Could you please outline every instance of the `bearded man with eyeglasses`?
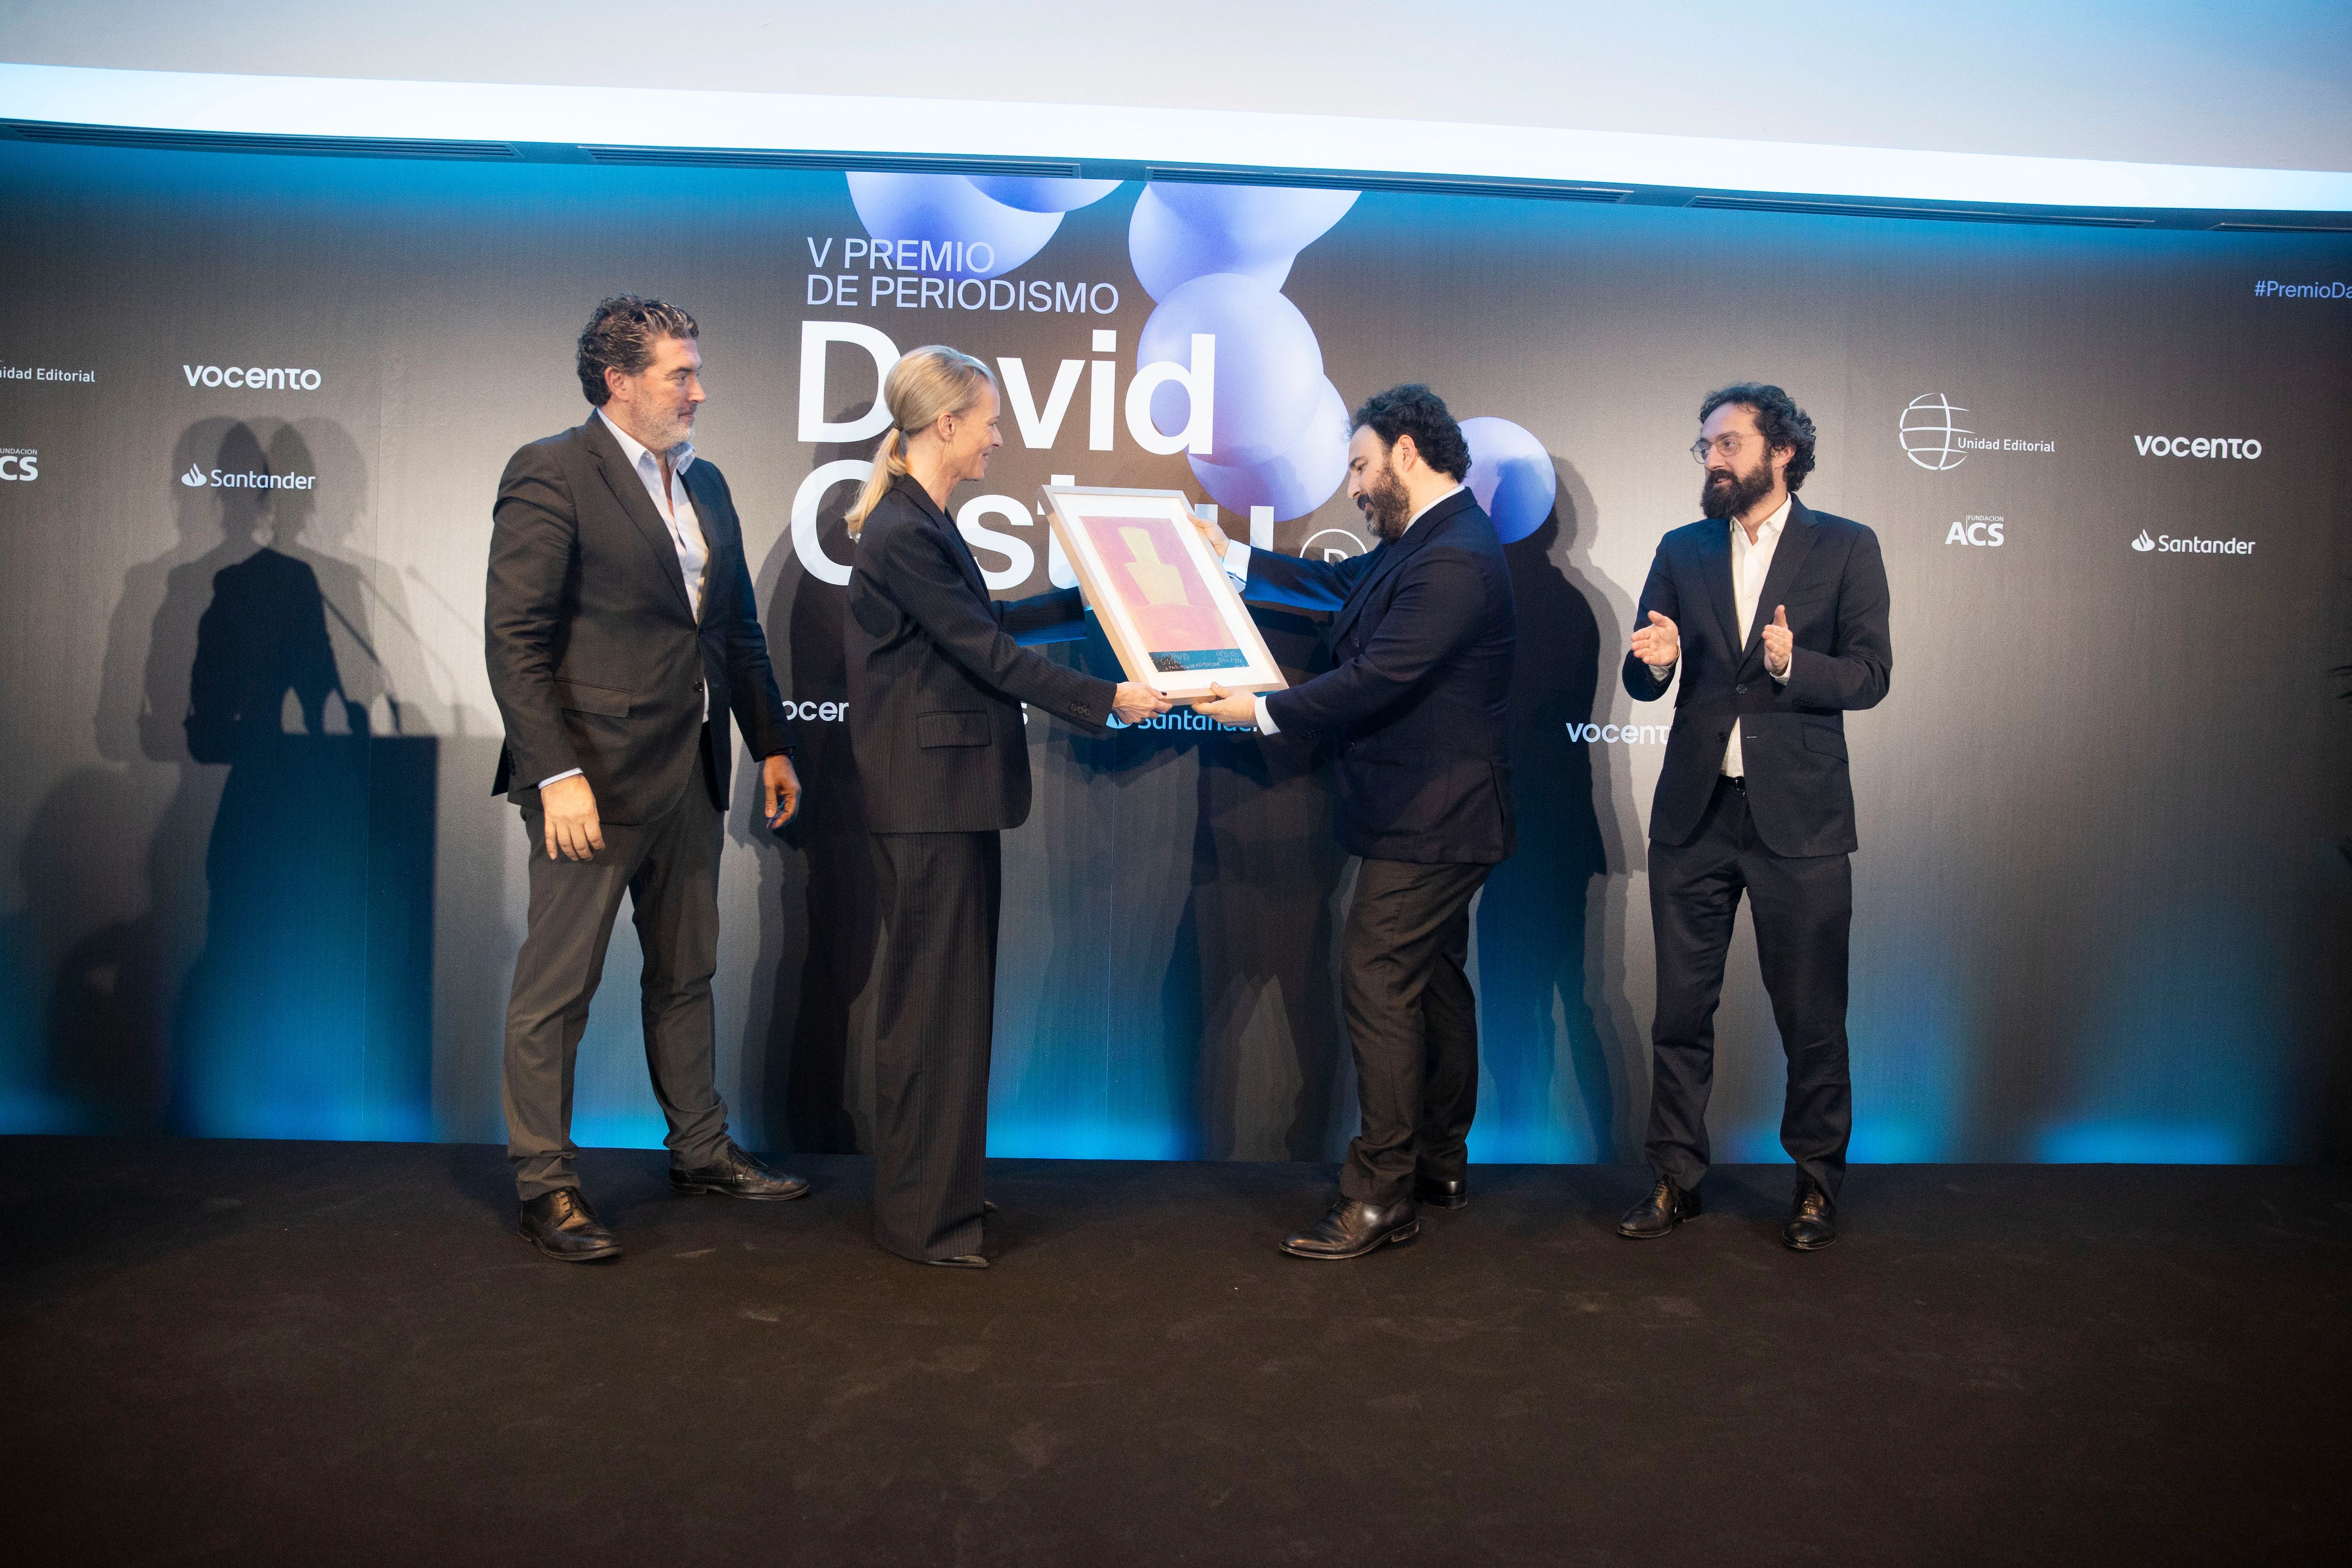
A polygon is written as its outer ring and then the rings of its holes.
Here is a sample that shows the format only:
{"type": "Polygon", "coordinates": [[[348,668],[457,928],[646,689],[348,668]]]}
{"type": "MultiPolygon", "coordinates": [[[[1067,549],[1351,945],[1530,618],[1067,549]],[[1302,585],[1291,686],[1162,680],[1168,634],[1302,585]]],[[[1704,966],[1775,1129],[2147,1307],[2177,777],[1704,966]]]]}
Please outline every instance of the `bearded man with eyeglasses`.
{"type": "Polygon", "coordinates": [[[1700,1211],[1699,1186],[1710,1159],[1705,1115],[1713,1070],[1714,1024],[1737,908],[1743,892],[1750,899],[1760,967],[1788,1062],[1781,1142],[1798,1168],[1785,1245],[1810,1251],[1832,1243],[1853,1117],[1846,1027],[1852,853],[1858,844],[1843,714],[1877,705],[1890,687],[1889,592],[1878,540],[1867,526],[1807,508],[1795,495],[1815,466],[1815,426],[1780,386],[1742,383],[1707,395],[1692,455],[1704,469],[1701,520],[1663,538],[1638,606],[1622,681],[1637,701],[1676,690],[1675,711],[1651,816],[1648,867],[1658,982],[1646,1152],[1655,1184],[1618,1226],[1627,1238],[1661,1238],[1700,1211]]]}

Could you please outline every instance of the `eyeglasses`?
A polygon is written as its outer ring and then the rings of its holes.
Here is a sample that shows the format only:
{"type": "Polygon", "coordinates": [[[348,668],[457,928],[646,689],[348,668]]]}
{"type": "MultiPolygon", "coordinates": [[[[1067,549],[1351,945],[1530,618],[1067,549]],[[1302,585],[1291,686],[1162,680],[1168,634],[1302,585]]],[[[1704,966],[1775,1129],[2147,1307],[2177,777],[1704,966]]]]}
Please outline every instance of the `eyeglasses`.
{"type": "Polygon", "coordinates": [[[1689,449],[1693,460],[1703,467],[1706,464],[1711,453],[1735,463],[1747,438],[1744,433],[1735,432],[1717,437],[1711,442],[1704,437],[1695,442],[1689,449]]]}

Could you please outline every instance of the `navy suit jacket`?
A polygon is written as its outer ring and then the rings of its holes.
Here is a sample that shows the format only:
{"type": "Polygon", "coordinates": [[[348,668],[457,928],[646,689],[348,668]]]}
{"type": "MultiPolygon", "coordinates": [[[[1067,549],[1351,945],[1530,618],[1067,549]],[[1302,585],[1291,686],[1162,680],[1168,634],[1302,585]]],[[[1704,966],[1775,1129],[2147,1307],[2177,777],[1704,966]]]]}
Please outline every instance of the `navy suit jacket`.
{"type": "MultiPolygon", "coordinates": [[[[1746,640],[1738,639],[1728,521],[1706,520],[1674,530],[1662,539],[1635,614],[1637,628],[1655,611],[1676,623],[1681,646],[1680,681],[1664,766],[1654,800],[1649,837],[1669,847],[1685,844],[1696,834],[1719,775],[1733,723],[1738,723],[1749,811],[1759,837],[1772,854],[1794,858],[1852,852],[1858,843],[1842,712],[1873,707],[1887,694],[1891,674],[1888,587],[1878,540],[1866,525],[1811,510],[1796,500],[1782,530],[1746,640]],[[1766,671],[1760,633],[1784,605],[1795,646],[1785,686],[1766,671]]],[[[1645,663],[1629,652],[1622,671],[1626,690],[1638,700],[1654,700],[1667,689],[1645,663]]]]}
{"type": "Polygon", "coordinates": [[[1252,550],[1245,595],[1250,600],[1337,614],[1329,630],[1336,668],[1296,687],[1266,695],[1267,711],[1279,730],[1328,730],[1338,736],[1338,828],[1344,847],[1362,857],[1425,864],[1497,863],[1514,852],[1516,838],[1507,752],[1507,701],[1517,637],[1515,606],[1506,558],[1491,521],[1466,489],[1433,506],[1398,541],[1336,563],[1252,550]]]}

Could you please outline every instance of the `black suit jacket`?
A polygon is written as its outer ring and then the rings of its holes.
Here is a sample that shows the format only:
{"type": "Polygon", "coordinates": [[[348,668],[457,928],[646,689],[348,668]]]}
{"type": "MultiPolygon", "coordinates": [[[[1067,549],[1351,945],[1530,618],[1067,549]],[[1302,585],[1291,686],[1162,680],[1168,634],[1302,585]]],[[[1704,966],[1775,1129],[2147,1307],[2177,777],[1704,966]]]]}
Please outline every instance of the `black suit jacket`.
{"type": "MultiPolygon", "coordinates": [[[[1728,521],[1702,521],[1675,529],[1662,539],[1635,616],[1639,628],[1654,610],[1676,623],[1681,645],[1680,682],[1665,758],[1654,802],[1649,837],[1661,844],[1684,845],[1696,833],[1722,766],[1732,723],[1739,724],[1749,812],[1759,836],[1772,854],[1793,857],[1852,852],[1858,844],[1842,711],[1872,708],[1887,694],[1891,673],[1888,587],[1878,541],[1866,525],[1811,510],[1794,500],[1764,583],[1748,637],[1738,639],[1728,521]],[[1786,686],[1766,672],[1760,633],[1784,605],[1795,644],[1786,686]]],[[[1646,664],[1629,652],[1622,671],[1626,689],[1637,700],[1653,700],[1666,689],[1646,664]]]]}
{"type": "Polygon", "coordinates": [[[725,810],[731,762],[730,711],[755,757],[790,752],[792,737],[757,616],[736,512],[721,472],[698,458],[684,478],[709,549],[698,619],[689,603],[672,537],[611,431],[593,416],[578,427],[522,447],[508,463],[495,504],[485,615],[488,678],[507,731],[494,787],[522,805],[536,802],[538,782],[577,766],[594,789],[601,818],[624,825],[654,821],[674,805],[700,766],[714,805],[725,810]]]}
{"type": "Polygon", "coordinates": [[[1507,752],[1507,698],[1516,647],[1516,611],[1506,558],[1490,520],[1466,489],[1434,505],[1397,541],[1339,563],[1318,563],[1253,549],[1244,595],[1255,601],[1337,612],[1329,631],[1336,668],[1292,689],[1266,695],[1267,710],[1277,729],[1336,731],[1338,738],[1338,828],[1343,847],[1359,856],[1424,864],[1498,863],[1512,854],[1517,842],[1507,752]]]}
{"type": "Polygon", "coordinates": [[[1075,587],[1010,603],[991,599],[979,567],[953,523],[916,480],[901,476],[866,520],[857,538],[844,630],[852,744],[870,828],[874,832],[974,832],[1018,826],[1028,816],[1032,796],[1023,701],[1066,719],[1099,727],[1109,715],[1117,684],[1053,662],[1021,644],[1085,636],[1085,605],[1075,587]]]}

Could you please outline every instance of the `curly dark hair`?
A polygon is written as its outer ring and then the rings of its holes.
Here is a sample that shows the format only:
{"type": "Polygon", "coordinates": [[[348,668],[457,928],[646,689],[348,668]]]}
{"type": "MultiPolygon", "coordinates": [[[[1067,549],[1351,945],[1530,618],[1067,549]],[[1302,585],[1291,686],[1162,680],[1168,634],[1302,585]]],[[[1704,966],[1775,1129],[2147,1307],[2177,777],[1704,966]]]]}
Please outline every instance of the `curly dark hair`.
{"type": "Polygon", "coordinates": [[[1698,416],[1701,425],[1718,408],[1728,404],[1746,407],[1754,415],[1759,431],[1772,448],[1793,448],[1785,474],[1786,488],[1792,493],[1800,489],[1804,479],[1816,466],[1816,431],[1812,420],[1781,387],[1767,384],[1740,383],[1712,392],[1705,398],[1698,416]]]}
{"type": "Polygon", "coordinates": [[[625,294],[602,300],[577,341],[577,371],[583,393],[590,404],[602,407],[611,396],[604,374],[608,366],[634,375],[650,364],[656,343],[665,338],[698,339],[698,325],[687,311],[659,300],[625,294]]]}
{"type": "Polygon", "coordinates": [[[1370,426],[1387,447],[1392,447],[1400,436],[1412,435],[1422,461],[1460,481],[1465,478],[1472,462],[1466,441],[1442,398],[1425,384],[1411,384],[1391,387],[1367,399],[1353,414],[1350,431],[1370,426]]]}

